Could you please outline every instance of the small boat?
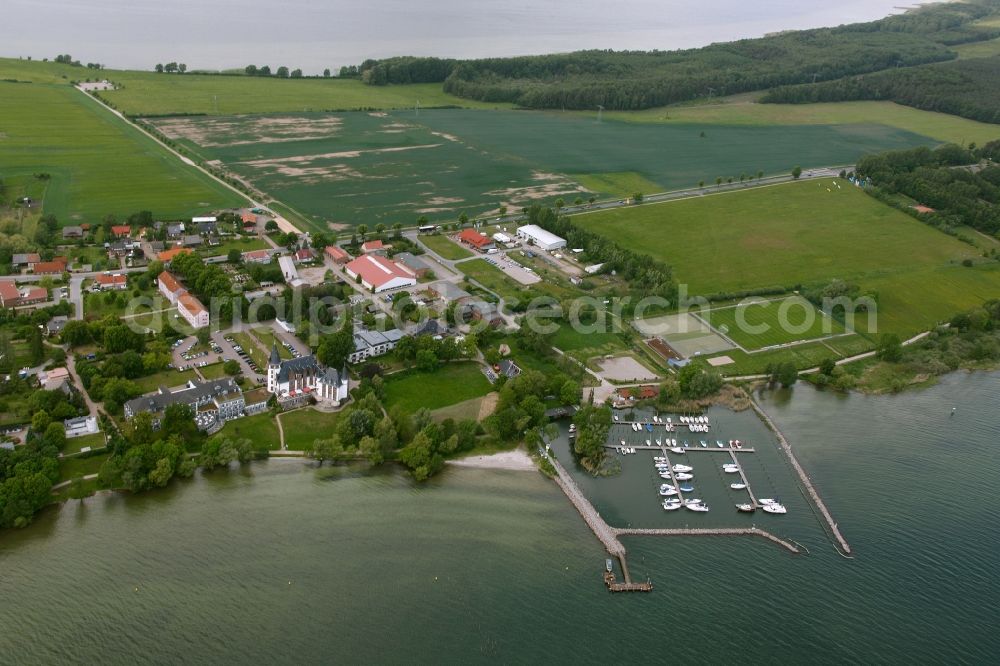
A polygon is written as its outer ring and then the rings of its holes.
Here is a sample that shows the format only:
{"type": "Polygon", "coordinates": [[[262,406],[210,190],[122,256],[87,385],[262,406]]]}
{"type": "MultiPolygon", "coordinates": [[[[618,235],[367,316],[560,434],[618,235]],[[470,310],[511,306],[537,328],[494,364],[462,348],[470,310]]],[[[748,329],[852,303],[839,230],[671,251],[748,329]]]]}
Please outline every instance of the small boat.
{"type": "Polygon", "coordinates": [[[738,466],[734,465],[724,465],[722,470],[726,473],[739,473],[740,470],[738,466]]]}
{"type": "Polygon", "coordinates": [[[747,486],[745,485],[747,484],[740,482],[736,482],[738,483],[734,483],[730,484],[731,489],[736,490],[745,490],[747,486]]]}
{"type": "Polygon", "coordinates": [[[664,472],[659,474],[660,478],[666,480],[671,480],[671,474],[666,472],[664,472]]]}
{"type": "Polygon", "coordinates": [[[693,474],[681,472],[676,474],[675,478],[679,481],[686,481],[691,480],[694,478],[693,474]]]}
{"type": "Polygon", "coordinates": [[[774,514],[783,514],[787,513],[787,509],[782,505],[778,503],[774,502],[773,503],[765,504],[762,507],[763,511],[767,513],[774,514]]]}
{"type": "Polygon", "coordinates": [[[660,488],[659,494],[666,497],[668,496],[672,496],[677,494],[677,490],[672,487],[660,488]]]}
{"type": "Polygon", "coordinates": [[[610,573],[611,571],[612,573],[613,565],[612,559],[608,558],[606,560],[606,571],[610,573]]]}
{"type": "Polygon", "coordinates": [[[576,430],[576,426],[575,424],[571,424],[569,427],[569,432],[575,432],[576,430]]]}
{"type": "Polygon", "coordinates": [[[741,449],[742,447],[742,442],[738,440],[735,441],[735,446],[737,449],[741,449]]]}
{"type": "Polygon", "coordinates": [[[705,441],[701,441],[700,444],[703,448],[706,447],[707,447],[707,443],[705,441]]]}
{"type": "Polygon", "coordinates": [[[672,466],[672,471],[677,472],[690,472],[694,469],[692,467],[681,464],[676,464],[672,466]]]}
{"type": "Polygon", "coordinates": [[[773,499],[759,498],[757,499],[758,503],[762,505],[768,505],[777,503],[777,501],[773,499]]]}
{"type": "Polygon", "coordinates": [[[656,423],[660,423],[660,419],[658,415],[654,415],[653,418],[653,422],[656,423]]]}
{"type": "Polygon", "coordinates": [[[724,444],[721,440],[717,440],[716,443],[719,448],[724,448],[725,445],[724,444]]]}
{"type": "Polygon", "coordinates": [[[618,415],[613,415],[613,420],[617,422],[619,419],[618,415]]]}
{"type": "Polygon", "coordinates": [[[684,493],[694,492],[694,487],[689,484],[679,485],[679,490],[684,493]]]}
{"type": "Polygon", "coordinates": [[[696,512],[709,512],[709,507],[704,504],[689,504],[684,507],[690,510],[696,512]]]}
{"type": "Polygon", "coordinates": [[[683,447],[686,448],[690,447],[689,446],[689,443],[685,440],[683,443],[683,447]]]}
{"type": "Polygon", "coordinates": [[[666,421],[669,425],[670,424],[672,423],[672,419],[671,417],[667,417],[666,421]]]}
{"type": "Polygon", "coordinates": [[[684,504],[687,505],[692,505],[701,504],[704,502],[700,499],[693,498],[691,499],[687,499],[683,500],[684,504]]]}
{"type": "Polygon", "coordinates": [[[652,432],[653,428],[652,424],[646,424],[646,426],[645,427],[648,432],[652,432]]]}
{"type": "Polygon", "coordinates": [[[661,438],[657,438],[656,441],[656,445],[658,446],[662,446],[662,440],[661,438]]]}
{"type": "Polygon", "coordinates": [[[650,439],[646,439],[645,441],[647,446],[651,446],[651,441],[650,439]]]}
{"type": "Polygon", "coordinates": [[[662,508],[667,511],[670,511],[680,509],[682,506],[681,502],[678,499],[677,501],[665,500],[662,505],[662,508]]]}
{"type": "Polygon", "coordinates": [[[756,511],[754,505],[747,503],[742,504],[737,504],[735,505],[738,511],[743,512],[752,513],[756,511]]]}
{"type": "Polygon", "coordinates": [[[684,449],[679,447],[671,447],[670,451],[676,454],[684,454],[684,449]]]}

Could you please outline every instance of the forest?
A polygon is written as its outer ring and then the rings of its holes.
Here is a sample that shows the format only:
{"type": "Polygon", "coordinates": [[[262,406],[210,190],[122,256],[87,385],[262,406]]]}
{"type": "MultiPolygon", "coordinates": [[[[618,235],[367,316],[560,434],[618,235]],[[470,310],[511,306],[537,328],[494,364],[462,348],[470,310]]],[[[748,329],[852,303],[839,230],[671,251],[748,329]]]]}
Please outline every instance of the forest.
{"type": "MultiPolygon", "coordinates": [[[[905,151],[895,151],[864,157],[857,164],[857,175],[870,180],[870,192],[890,203],[896,202],[901,194],[924,206],[932,208],[933,212],[917,213],[920,219],[944,229],[967,225],[984,233],[995,235],[1000,231],[1000,167],[992,164],[979,169],[979,165],[968,167],[980,160],[997,160],[1000,156],[1000,139],[977,148],[968,149],[949,144],[933,150],[924,147],[905,151]]],[[[907,212],[915,210],[906,205],[907,212]]]]}
{"type": "Polygon", "coordinates": [[[680,51],[584,51],[566,54],[457,61],[431,58],[397,58],[365,62],[359,69],[362,80],[372,85],[442,81],[446,92],[466,98],[489,102],[507,102],[530,108],[542,108],[635,110],[701,98],[813,82],[822,82],[899,67],[949,61],[957,56],[948,46],[989,39],[1000,34],[1000,30],[973,25],[974,21],[1000,9],[1000,0],[981,0],[977,2],[934,5],[867,23],[792,32],[680,51]]]}
{"type": "Polygon", "coordinates": [[[1000,96],[1000,55],[987,58],[969,59],[890,70],[871,74],[811,84],[778,87],[762,97],[761,102],[789,104],[870,100],[886,100],[923,110],[941,112],[989,123],[1000,123],[1000,105],[996,104],[1000,96]]]}

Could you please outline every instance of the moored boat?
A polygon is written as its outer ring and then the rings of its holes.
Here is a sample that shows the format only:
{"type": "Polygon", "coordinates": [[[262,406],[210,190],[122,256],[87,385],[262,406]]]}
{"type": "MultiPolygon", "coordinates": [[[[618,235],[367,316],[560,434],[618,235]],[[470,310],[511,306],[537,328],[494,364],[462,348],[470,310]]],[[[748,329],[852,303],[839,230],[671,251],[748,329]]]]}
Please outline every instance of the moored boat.
{"type": "Polygon", "coordinates": [[[768,504],[764,504],[762,508],[766,513],[775,514],[783,514],[787,513],[787,508],[777,502],[773,502],[768,504]]]}
{"type": "Polygon", "coordinates": [[[735,505],[738,511],[743,512],[752,513],[756,511],[754,505],[747,503],[742,504],[737,504],[735,505]]]}
{"type": "Polygon", "coordinates": [[[694,491],[694,487],[689,484],[679,485],[679,490],[684,493],[692,492],[694,491]]]}
{"type": "Polygon", "coordinates": [[[689,473],[680,472],[675,475],[676,480],[683,481],[691,480],[695,477],[689,473]]]}
{"type": "Polygon", "coordinates": [[[690,472],[694,469],[689,466],[681,464],[676,464],[672,466],[672,471],[677,472],[690,472]]]}
{"type": "Polygon", "coordinates": [[[734,483],[730,484],[731,489],[736,490],[743,490],[747,488],[746,484],[741,482],[736,482],[738,483],[734,483]]]}
{"type": "Polygon", "coordinates": [[[702,503],[697,504],[689,504],[685,505],[686,509],[696,512],[708,512],[709,508],[706,504],[702,503]]]}

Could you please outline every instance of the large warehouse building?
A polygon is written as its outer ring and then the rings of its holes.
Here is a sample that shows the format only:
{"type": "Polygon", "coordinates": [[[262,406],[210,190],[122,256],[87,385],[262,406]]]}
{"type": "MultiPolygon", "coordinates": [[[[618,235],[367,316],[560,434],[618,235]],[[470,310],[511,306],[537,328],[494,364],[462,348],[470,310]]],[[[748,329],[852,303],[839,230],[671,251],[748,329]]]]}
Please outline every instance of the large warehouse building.
{"type": "Polygon", "coordinates": [[[568,241],[555,235],[536,225],[525,225],[517,229],[517,235],[521,238],[530,241],[535,245],[547,251],[555,250],[566,247],[568,241]]]}
{"type": "Polygon", "coordinates": [[[360,278],[362,284],[374,292],[380,292],[415,285],[417,281],[416,274],[404,265],[382,256],[373,254],[367,254],[353,260],[345,266],[346,273],[352,278],[360,278]]]}

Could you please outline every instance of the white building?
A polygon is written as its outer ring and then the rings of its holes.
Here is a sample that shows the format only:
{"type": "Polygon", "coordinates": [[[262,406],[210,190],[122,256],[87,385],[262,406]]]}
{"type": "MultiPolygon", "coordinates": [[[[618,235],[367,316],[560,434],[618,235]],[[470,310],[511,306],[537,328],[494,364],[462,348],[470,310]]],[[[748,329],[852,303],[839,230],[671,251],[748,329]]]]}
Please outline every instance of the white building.
{"type": "Polygon", "coordinates": [[[360,278],[362,285],[374,292],[380,292],[403,287],[412,286],[417,283],[416,274],[404,265],[382,256],[374,254],[366,254],[352,261],[345,266],[345,272],[352,278],[360,278]]]}
{"type": "Polygon", "coordinates": [[[167,271],[162,271],[158,277],[158,286],[159,290],[168,300],[172,304],[176,304],[178,298],[185,290],[173,274],[167,271]]]}
{"type": "Polygon", "coordinates": [[[267,390],[277,396],[279,402],[286,408],[296,406],[311,396],[321,402],[331,402],[338,405],[348,398],[348,376],[332,368],[326,368],[312,355],[286,360],[281,359],[276,344],[271,349],[267,373],[267,390]]]}
{"type": "Polygon", "coordinates": [[[196,329],[205,327],[209,325],[209,312],[201,302],[194,296],[185,290],[178,296],[177,301],[178,311],[191,327],[196,329]]]}
{"type": "Polygon", "coordinates": [[[506,245],[512,242],[513,239],[505,233],[501,232],[496,232],[498,233],[494,233],[492,237],[494,241],[501,244],[506,245]]]}
{"type": "Polygon", "coordinates": [[[567,243],[565,239],[557,236],[536,225],[525,225],[517,229],[517,236],[531,242],[543,250],[550,251],[566,247],[567,243]]]}
{"type": "Polygon", "coordinates": [[[402,332],[396,329],[383,332],[360,329],[354,333],[355,351],[348,357],[349,363],[357,363],[366,359],[382,355],[392,350],[403,336],[402,332]]]}

